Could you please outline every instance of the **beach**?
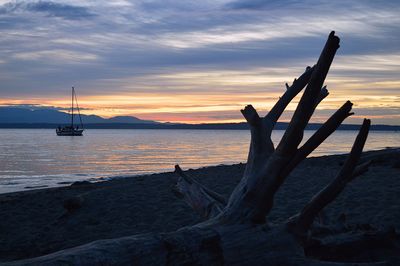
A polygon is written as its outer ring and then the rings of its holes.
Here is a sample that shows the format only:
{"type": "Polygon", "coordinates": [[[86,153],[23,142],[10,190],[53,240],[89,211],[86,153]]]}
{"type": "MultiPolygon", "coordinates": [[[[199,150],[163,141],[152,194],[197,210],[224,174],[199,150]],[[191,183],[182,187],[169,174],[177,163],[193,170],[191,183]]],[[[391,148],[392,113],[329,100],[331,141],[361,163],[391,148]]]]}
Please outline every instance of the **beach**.
{"type": "MultiPolygon", "coordinates": [[[[88,243],[95,240],[114,238],[149,232],[169,232],[201,221],[200,217],[182,200],[175,196],[172,189],[177,176],[172,172],[122,178],[96,183],[82,182],[62,187],[42,189],[4,194],[0,194],[0,262],[29,258],[88,243]]],[[[347,186],[343,192],[324,212],[325,221],[334,222],[341,214],[345,214],[347,223],[357,225],[369,224],[375,228],[392,227],[400,231],[400,148],[364,152],[361,161],[372,160],[369,171],[358,177],[347,186]]],[[[345,160],[346,155],[332,155],[308,158],[296,168],[276,195],[272,212],[269,216],[269,223],[280,223],[300,211],[313,195],[330,182],[335,176],[345,160]]],[[[182,168],[204,185],[227,197],[241,178],[245,165],[241,164],[214,166],[187,170],[183,164],[182,168]]]]}

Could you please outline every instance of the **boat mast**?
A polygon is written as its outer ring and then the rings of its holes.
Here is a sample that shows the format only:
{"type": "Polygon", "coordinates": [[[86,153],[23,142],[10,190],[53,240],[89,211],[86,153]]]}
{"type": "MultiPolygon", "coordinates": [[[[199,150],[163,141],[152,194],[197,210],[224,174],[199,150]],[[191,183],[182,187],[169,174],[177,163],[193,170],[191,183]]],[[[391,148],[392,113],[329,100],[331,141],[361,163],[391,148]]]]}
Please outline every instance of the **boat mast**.
{"type": "Polygon", "coordinates": [[[72,109],[71,113],[72,111],[71,120],[71,126],[73,129],[74,115],[74,87],[72,87],[72,109]]]}
{"type": "Polygon", "coordinates": [[[75,100],[77,111],[78,109],[78,113],[80,121],[80,125],[83,130],[83,124],[82,119],[80,113],[80,111],[77,99],[76,93],[74,93],[75,100]]]}

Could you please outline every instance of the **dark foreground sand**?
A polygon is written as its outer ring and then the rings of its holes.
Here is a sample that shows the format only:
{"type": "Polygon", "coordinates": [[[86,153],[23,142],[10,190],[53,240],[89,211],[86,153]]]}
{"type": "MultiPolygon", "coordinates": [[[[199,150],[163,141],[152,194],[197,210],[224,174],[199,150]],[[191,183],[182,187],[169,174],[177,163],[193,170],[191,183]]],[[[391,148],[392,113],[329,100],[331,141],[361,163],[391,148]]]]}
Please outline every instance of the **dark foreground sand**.
{"type": "MultiPolygon", "coordinates": [[[[38,256],[100,239],[113,238],[147,232],[162,232],[175,230],[183,226],[200,222],[199,218],[186,203],[175,197],[171,190],[175,176],[172,172],[127,178],[86,185],[74,185],[65,187],[4,194],[0,195],[0,262],[38,256]],[[83,201],[82,206],[71,214],[67,214],[66,210],[63,206],[65,200],[78,195],[83,201]]],[[[345,213],[350,224],[364,224],[369,223],[376,227],[393,226],[400,231],[400,149],[366,152],[363,157],[373,158],[373,163],[369,171],[351,183],[334,203],[329,206],[325,213],[328,219],[336,219],[341,213],[345,213]]],[[[272,222],[280,222],[299,211],[306,202],[332,179],[345,159],[342,155],[306,159],[292,174],[277,195],[272,213],[268,219],[272,222]]],[[[238,182],[244,169],[243,163],[238,165],[209,167],[188,171],[204,184],[227,196],[238,182]]]]}

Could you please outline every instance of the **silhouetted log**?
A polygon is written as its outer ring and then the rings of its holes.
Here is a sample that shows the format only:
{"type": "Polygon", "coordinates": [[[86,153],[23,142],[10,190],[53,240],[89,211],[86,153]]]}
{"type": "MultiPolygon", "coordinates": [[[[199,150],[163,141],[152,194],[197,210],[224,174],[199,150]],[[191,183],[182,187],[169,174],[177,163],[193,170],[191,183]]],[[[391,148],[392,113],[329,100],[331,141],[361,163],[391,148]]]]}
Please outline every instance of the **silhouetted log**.
{"type": "Polygon", "coordinates": [[[3,265],[38,265],[42,266],[51,265],[273,265],[293,265],[297,266],[308,265],[366,265],[370,266],[377,265],[388,265],[383,262],[375,262],[363,264],[355,263],[340,263],[319,261],[305,257],[303,249],[289,232],[284,225],[274,227],[243,225],[220,226],[222,225],[204,226],[199,225],[192,227],[184,228],[172,233],[162,234],[146,234],[106,240],[100,240],[81,246],[64,250],[48,255],[31,259],[8,263],[3,265]]]}
{"type": "Polygon", "coordinates": [[[187,204],[200,215],[203,219],[207,219],[215,216],[219,214],[226,204],[226,199],[221,195],[209,189],[190,176],[183,172],[179,165],[175,165],[175,171],[180,177],[176,182],[175,188],[178,193],[182,196],[187,204]]]}
{"type": "MultiPolygon", "coordinates": [[[[254,172],[262,167],[274,151],[274,147],[272,142],[271,135],[273,129],[283,112],[292,100],[308,83],[315,67],[307,67],[304,73],[298,79],[294,79],[293,83],[290,87],[286,82],[286,90],[273,107],[262,119],[252,105],[247,105],[241,112],[249,125],[251,134],[251,139],[247,162],[244,175],[236,189],[240,192],[247,182],[247,177],[255,174],[254,172]]],[[[219,214],[226,204],[226,200],[219,195],[215,198],[213,195],[218,194],[196,181],[192,182],[190,177],[179,179],[177,183],[177,191],[192,208],[203,218],[210,218],[219,214]]],[[[329,94],[325,86],[321,91],[318,99],[318,103],[329,94]]],[[[181,176],[182,170],[178,171],[174,171],[181,176]]]]}
{"type": "Polygon", "coordinates": [[[229,199],[227,206],[219,217],[225,222],[239,222],[264,223],[266,216],[272,208],[274,195],[280,186],[284,181],[286,176],[281,175],[282,170],[285,168],[295,154],[303,136],[303,132],[316,107],[322,86],[336,51],[339,47],[339,39],[332,31],[320,56],[318,62],[313,71],[309,82],[289,124],[276,150],[264,162],[251,172],[249,176],[244,176],[241,183],[237,186],[229,199]]]}
{"type": "MultiPolygon", "coordinates": [[[[260,169],[264,167],[270,156],[274,153],[275,149],[271,137],[272,131],[283,112],[291,101],[308,83],[315,68],[315,67],[307,67],[305,71],[298,79],[294,79],[293,83],[290,87],[286,82],[286,90],[273,107],[262,119],[252,105],[247,105],[241,112],[249,125],[251,134],[250,146],[245,170],[241,180],[232,193],[230,197],[230,201],[235,198],[241,198],[244,192],[249,188],[249,184],[254,184],[257,175],[260,169]]],[[[327,95],[327,91],[321,94],[321,100],[327,95]]]]}

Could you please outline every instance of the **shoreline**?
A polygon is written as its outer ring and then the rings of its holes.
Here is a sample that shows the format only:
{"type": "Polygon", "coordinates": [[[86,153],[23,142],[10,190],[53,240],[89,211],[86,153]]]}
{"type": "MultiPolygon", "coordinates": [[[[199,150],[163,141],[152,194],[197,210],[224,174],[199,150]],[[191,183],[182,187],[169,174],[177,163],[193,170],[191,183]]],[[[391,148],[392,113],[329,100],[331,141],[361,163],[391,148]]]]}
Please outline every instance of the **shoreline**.
{"type": "MultiPolygon", "coordinates": [[[[63,249],[80,245],[100,239],[115,238],[142,233],[174,231],[181,227],[201,222],[199,216],[183,201],[174,196],[172,189],[176,175],[170,172],[116,179],[93,183],[79,183],[67,186],[0,194],[0,262],[39,256],[63,249]],[[69,213],[65,206],[70,199],[78,199],[80,206],[69,213]]],[[[400,199],[398,195],[400,188],[400,148],[364,152],[361,161],[372,159],[373,161],[369,171],[350,183],[343,193],[325,211],[326,220],[334,223],[343,212],[346,216],[349,224],[370,224],[374,227],[383,227],[392,226],[400,231],[400,199]]],[[[270,222],[275,223],[281,222],[299,211],[310,198],[333,178],[345,159],[345,154],[307,158],[288,178],[277,194],[274,207],[270,215],[270,222]]],[[[214,166],[185,170],[203,184],[227,197],[241,178],[245,165],[241,164],[214,166]]]]}
{"type": "MultiPolygon", "coordinates": [[[[115,179],[116,180],[128,178],[142,177],[145,178],[148,176],[167,174],[171,174],[173,171],[173,165],[171,165],[171,171],[165,171],[144,173],[123,175],[102,176],[96,177],[91,177],[87,179],[76,180],[66,181],[62,181],[55,183],[48,184],[28,185],[26,183],[24,187],[21,186],[19,190],[15,190],[3,192],[0,189],[0,196],[5,194],[12,193],[25,192],[27,191],[38,190],[56,188],[60,188],[65,186],[69,186],[74,183],[78,182],[89,182],[94,184],[96,183],[107,182],[115,179]]],[[[204,168],[223,166],[227,167],[232,166],[243,164],[242,161],[238,163],[228,164],[215,164],[207,165],[196,168],[188,168],[191,170],[200,170],[204,168]]],[[[335,154],[326,154],[320,155],[318,154],[309,156],[308,158],[317,158],[329,156],[345,156],[349,153],[339,153],[335,154]]],[[[400,149],[400,147],[387,147],[384,149],[376,149],[364,151],[364,153],[380,151],[385,150],[393,150],[400,149]]],[[[68,176],[68,174],[61,174],[64,176],[68,176]]],[[[53,174],[48,176],[54,176],[53,174]]],[[[4,187],[9,184],[5,184],[4,187]]]]}

